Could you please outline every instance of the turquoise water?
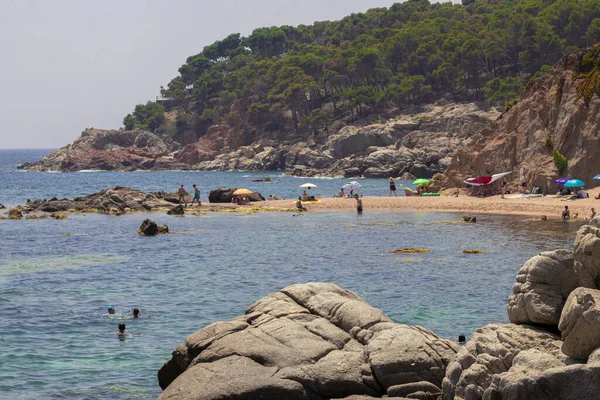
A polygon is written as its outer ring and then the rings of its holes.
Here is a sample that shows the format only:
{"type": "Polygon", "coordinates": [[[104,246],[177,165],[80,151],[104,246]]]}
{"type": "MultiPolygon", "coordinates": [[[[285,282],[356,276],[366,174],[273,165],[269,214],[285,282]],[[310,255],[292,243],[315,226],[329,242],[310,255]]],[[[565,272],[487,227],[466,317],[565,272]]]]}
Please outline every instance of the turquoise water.
{"type": "MultiPolygon", "coordinates": [[[[579,224],[511,217],[479,216],[476,224],[455,223],[461,215],[445,213],[370,213],[366,203],[363,217],[351,212],[318,212],[296,217],[289,213],[223,214],[212,213],[198,216],[172,217],[161,213],[114,216],[91,214],[71,215],[69,220],[0,220],[0,394],[1,399],[153,399],[160,393],[155,373],[187,335],[212,322],[235,317],[258,298],[295,282],[330,281],[354,291],[399,323],[422,325],[445,337],[454,338],[490,322],[507,322],[505,307],[517,269],[530,257],[541,251],[561,247],[570,247],[579,224]],[[149,217],[181,234],[142,237],[134,234],[143,219],[149,217]],[[425,247],[431,252],[408,255],[389,254],[390,250],[405,247],[425,247]],[[124,322],[132,336],[121,340],[115,333],[118,322],[124,322]],[[128,319],[133,306],[141,308],[141,319],[128,319]],[[464,255],[462,249],[484,249],[486,254],[464,255]],[[104,314],[110,304],[118,310],[115,316],[104,314]]],[[[202,187],[237,186],[227,181],[247,183],[251,177],[240,174],[179,172],[34,174],[12,171],[12,165],[37,155],[34,151],[4,151],[0,153],[0,201],[11,204],[22,203],[24,197],[72,197],[119,184],[147,190],[166,190],[170,184],[202,182],[202,187]]],[[[299,178],[282,178],[269,189],[279,196],[294,195],[299,178]]],[[[387,181],[365,180],[366,191],[387,193],[387,181]]],[[[322,180],[317,185],[334,191],[342,180],[322,180]]]]}

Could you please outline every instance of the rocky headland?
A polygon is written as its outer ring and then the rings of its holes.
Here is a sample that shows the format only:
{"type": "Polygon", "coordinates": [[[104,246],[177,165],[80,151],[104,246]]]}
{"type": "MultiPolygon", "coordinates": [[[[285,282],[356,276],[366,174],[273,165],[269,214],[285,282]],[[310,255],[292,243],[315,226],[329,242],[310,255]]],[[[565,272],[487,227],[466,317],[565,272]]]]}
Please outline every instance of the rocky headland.
{"type": "Polygon", "coordinates": [[[564,57],[540,78],[531,81],[517,103],[500,117],[493,126],[478,133],[471,142],[457,150],[444,174],[436,176],[432,188],[449,188],[465,186],[462,181],[466,178],[509,171],[514,172],[507,178],[516,186],[518,182],[520,167],[524,170],[524,180],[543,189],[557,190],[557,186],[551,186],[557,177],[571,177],[583,180],[588,185],[593,182],[593,177],[600,172],[597,161],[600,156],[598,142],[598,130],[600,126],[600,93],[597,75],[600,70],[600,44],[589,49],[579,50],[564,57]]]}
{"type": "Polygon", "coordinates": [[[443,105],[429,105],[418,109],[412,114],[402,114],[385,122],[365,120],[349,125],[341,121],[335,122],[324,132],[309,137],[297,136],[292,132],[275,138],[268,134],[246,134],[238,127],[221,124],[210,127],[207,133],[191,144],[179,143],[167,136],[139,130],[134,131],[87,129],[70,145],[52,152],[38,162],[26,163],[20,167],[33,171],[67,171],[90,170],[128,171],[137,170],[202,170],[219,171],[242,170],[256,171],[265,170],[287,170],[296,175],[308,176],[319,175],[381,178],[409,173],[421,177],[429,177],[446,169],[457,149],[469,143],[475,134],[491,124],[500,114],[495,109],[486,110],[473,103],[450,103],[443,105]]]}
{"type": "Polygon", "coordinates": [[[187,337],[158,372],[159,384],[164,390],[159,399],[181,399],[186,400],[279,398],[284,399],[370,399],[384,397],[402,399],[446,400],[576,400],[596,398],[600,380],[600,260],[600,218],[595,218],[577,232],[573,250],[558,250],[542,253],[527,261],[519,271],[507,307],[510,323],[488,325],[475,331],[468,342],[462,346],[420,327],[397,324],[354,294],[331,283],[296,284],[264,297],[249,307],[243,315],[229,322],[216,322],[187,337]]]}

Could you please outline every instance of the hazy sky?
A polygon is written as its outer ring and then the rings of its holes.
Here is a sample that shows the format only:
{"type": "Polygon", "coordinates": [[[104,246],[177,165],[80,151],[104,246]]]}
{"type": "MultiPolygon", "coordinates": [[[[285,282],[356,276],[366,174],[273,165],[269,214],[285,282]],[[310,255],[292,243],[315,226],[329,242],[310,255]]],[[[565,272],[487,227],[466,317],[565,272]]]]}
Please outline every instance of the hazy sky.
{"type": "Polygon", "coordinates": [[[0,148],[51,148],[63,146],[73,141],[86,127],[119,128],[123,118],[136,104],[155,99],[161,85],[166,85],[188,57],[201,51],[203,47],[236,32],[247,35],[255,28],[264,26],[310,24],[315,21],[339,19],[353,12],[363,12],[370,8],[391,5],[393,0],[144,0],[0,0],[0,68],[2,92],[0,96],[0,148]]]}

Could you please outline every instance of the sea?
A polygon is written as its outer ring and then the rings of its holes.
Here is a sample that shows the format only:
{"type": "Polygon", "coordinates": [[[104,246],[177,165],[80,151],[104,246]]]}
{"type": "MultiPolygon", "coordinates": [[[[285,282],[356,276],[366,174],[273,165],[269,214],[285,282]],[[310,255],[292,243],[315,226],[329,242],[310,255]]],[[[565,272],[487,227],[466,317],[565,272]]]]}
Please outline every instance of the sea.
{"type": "MultiPolygon", "coordinates": [[[[488,323],[507,323],[506,304],[518,270],[526,260],[542,251],[560,248],[572,248],[575,234],[582,222],[542,221],[529,217],[477,215],[478,223],[460,223],[461,214],[428,212],[371,212],[366,200],[363,215],[345,211],[305,213],[300,217],[288,212],[212,213],[175,217],[162,212],[116,216],[93,214],[73,214],[66,220],[0,220],[0,399],[155,399],[160,393],[156,372],[186,336],[215,321],[228,320],[240,315],[257,299],[291,284],[316,281],[331,282],[353,291],[398,323],[422,326],[455,341],[460,333],[467,336],[488,323]],[[144,237],[135,234],[145,217],[167,225],[174,234],[144,237]],[[414,254],[391,254],[392,250],[408,247],[426,248],[429,252],[414,254]],[[124,338],[115,334],[118,323],[125,323],[130,336],[124,338]],[[129,318],[134,307],[141,309],[140,319],[129,318]],[[467,249],[482,249],[483,254],[463,254],[467,249]],[[116,315],[106,314],[109,306],[116,308],[116,315]]],[[[16,164],[41,159],[49,150],[0,150],[0,202],[10,207],[25,203],[27,199],[73,198],[118,185],[149,191],[174,191],[182,183],[190,191],[192,183],[200,186],[203,202],[211,189],[222,187],[242,187],[288,199],[297,198],[304,182],[318,186],[309,192],[317,196],[332,196],[349,179],[288,177],[281,172],[107,172],[41,173],[16,170],[16,164]],[[272,183],[252,181],[267,176],[276,181],[272,183]]],[[[360,179],[364,196],[388,196],[387,180],[360,179]]],[[[412,187],[410,182],[397,182],[403,185],[412,187]]]]}

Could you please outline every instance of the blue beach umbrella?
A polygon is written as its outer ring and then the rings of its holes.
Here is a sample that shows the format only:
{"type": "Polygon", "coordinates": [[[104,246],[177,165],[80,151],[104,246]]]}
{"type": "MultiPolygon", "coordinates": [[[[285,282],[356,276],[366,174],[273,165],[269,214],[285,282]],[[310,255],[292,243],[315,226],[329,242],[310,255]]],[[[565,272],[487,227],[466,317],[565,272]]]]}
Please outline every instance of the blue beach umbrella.
{"type": "Polygon", "coordinates": [[[600,179],[600,174],[599,174],[595,176],[592,178],[596,180],[600,179]]]}
{"type": "Polygon", "coordinates": [[[565,177],[564,178],[560,178],[554,181],[554,183],[561,185],[563,185],[570,180],[571,180],[571,178],[565,177]]]}
{"type": "Polygon", "coordinates": [[[580,180],[576,179],[571,179],[564,184],[565,187],[573,187],[575,188],[584,186],[584,182],[580,180]]]}

